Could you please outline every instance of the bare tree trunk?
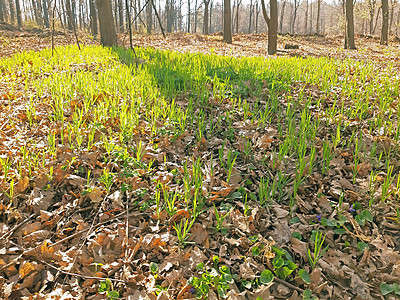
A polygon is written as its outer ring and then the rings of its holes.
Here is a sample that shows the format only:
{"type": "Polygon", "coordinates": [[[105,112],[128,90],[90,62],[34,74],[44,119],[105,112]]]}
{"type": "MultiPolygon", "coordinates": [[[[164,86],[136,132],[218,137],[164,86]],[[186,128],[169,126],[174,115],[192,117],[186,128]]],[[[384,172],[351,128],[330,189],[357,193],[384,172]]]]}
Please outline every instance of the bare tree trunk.
{"type": "Polygon", "coordinates": [[[317,11],[316,28],[316,34],[319,35],[320,33],[320,12],[321,4],[321,0],[317,0],[317,11]]]}
{"type": "Polygon", "coordinates": [[[374,24],[373,20],[375,11],[375,8],[376,0],[368,0],[369,19],[369,34],[372,35],[374,30],[373,28],[374,28],[373,24],[374,24]]]}
{"type": "Polygon", "coordinates": [[[203,28],[203,33],[205,34],[209,34],[209,20],[208,22],[209,16],[209,8],[210,0],[204,0],[204,11],[203,28]]]}
{"type": "Polygon", "coordinates": [[[378,11],[376,16],[375,23],[372,34],[374,35],[376,30],[376,27],[378,23],[378,18],[379,18],[382,7],[380,6],[378,9],[378,11]]]}
{"type": "Polygon", "coordinates": [[[389,13],[388,0],[382,0],[382,22],[381,35],[380,44],[383,45],[388,45],[388,37],[389,17],[389,13]]]}
{"type": "Polygon", "coordinates": [[[97,14],[95,4],[95,0],[89,0],[90,16],[90,23],[92,35],[95,36],[98,34],[97,18],[97,14]]]}
{"type": "Polygon", "coordinates": [[[197,2],[199,1],[196,0],[195,3],[194,21],[194,33],[198,32],[197,31],[197,25],[198,15],[198,11],[197,2]]]}
{"type": "Polygon", "coordinates": [[[223,41],[230,44],[232,43],[232,33],[231,14],[231,5],[230,0],[224,0],[224,16],[223,21],[224,19],[223,32],[223,41]]]}
{"type": "Polygon", "coordinates": [[[101,40],[101,42],[104,46],[108,46],[112,47],[117,45],[117,38],[112,10],[111,0],[97,0],[97,4],[99,20],[101,40]]]}
{"type": "Polygon", "coordinates": [[[152,5],[148,4],[147,9],[147,33],[150,34],[151,34],[152,30],[153,19],[152,21],[153,18],[152,15],[152,5]]]}
{"type": "Polygon", "coordinates": [[[308,15],[308,9],[309,5],[308,4],[308,0],[306,0],[306,5],[305,18],[304,33],[306,35],[307,35],[308,15]]]}
{"type": "Polygon", "coordinates": [[[48,0],[42,0],[43,10],[44,24],[46,28],[50,28],[49,16],[48,9],[48,0]]]}
{"type": "Polygon", "coordinates": [[[4,0],[0,0],[0,21],[3,22],[5,21],[4,15],[5,9],[4,0]]]}
{"type": "MultiPolygon", "coordinates": [[[[15,8],[17,20],[18,27],[21,28],[22,26],[22,18],[20,6],[20,0],[15,0],[15,8]]],[[[13,19],[13,15],[14,7],[10,7],[10,9],[12,12],[11,19],[13,19]]],[[[13,1],[10,1],[10,5],[12,2],[13,1]]]]}
{"type": "Polygon", "coordinates": [[[212,24],[212,14],[213,6],[213,2],[211,1],[210,5],[210,9],[209,24],[209,32],[212,33],[213,33],[212,24]]]}
{"type": "Polygon", "coordinates": [[[72,13],[70,0],[66,0],[65,2],[67,17],[68,30],[72,31],[73,29],[73,24],[72,26],[73,18],[72,13]]]}
{"type": "Polygon", "coordinates": [[[310,21],[309,34],[312,34],[313,28],[313,2],[311,2],[310,5],[310,21]]]}
{"type": "Polygon", "coordinates": [[[256,11],[255,26],[255,32],[258,33],[258,20],[260,9],[259,10],[258,0],[256,3],[256,11]]]}
{"type": "Polygon", "coordinates": [[[291,27],[291,33],[294,34],[295,32],[295,24],[297,15],[297,11],[299,6],[299,0],[294,0],[294,10],[292,22],[291,27]]]}
{"type": "Polygon", "coordinates": [[[118,0],[118,7],[119,23],[119,31],[122,32],[124,31],[124,14],[123,0],[118,0]]]}
{"type": "Polygon", "coordinates": [[[346,38],[345,44],[345,48],[348,49],[356,49],[354,39],[354,25],[353,4],[353,0],[346,0],[346,16],[347,24],[346,33],[345,40],[346,38]]]}
{"type": "Polygon", "coordinates": [[[191,0],[188,0],[188,8],[187,23],[187,32],[190,33],[190,29],[191,17],[191,13],[190,4],[191,0]]]}
{"type": "Polygon", "coordinates": [[[249,27],[248,31],[249,35],[251,33],[252,17],[253,9],[253,5],[252,0],[250,0],[250,4],[249,15],[249,27]]]}
{"type": "Polygon", "coordinates": [[[282,31],[283,29],[283,23],[285,8],[286,4],[286,0],[284,0],[282,5],[280,15],[279,27],[279,31],[282,35],[283,31],[282,31]]]}
{"type": "Polygon", "coordinates": [[[393,34],[392,33],[392,27],[394,15],[394,9],[397,3],[396,4],[396,0],[391,0],[390,14],[389,29],[389,35],[393,34]]]}
{"type": "Polygon", "coordinates": [[[237,0],[236,15],[236,33],[239,33],[239,10],[242,0],[237,0]]]}
{"type": "Polygon", "coordinates": [[[278,17],[277,0],[270,0],[270,16],[268,16],[265,5],[265,0],[261,0],[262,8],[263,15],[268,27],[268,54],[271,55],[275,54],[277,50],[277,37],[278,21],[278,17]]]}

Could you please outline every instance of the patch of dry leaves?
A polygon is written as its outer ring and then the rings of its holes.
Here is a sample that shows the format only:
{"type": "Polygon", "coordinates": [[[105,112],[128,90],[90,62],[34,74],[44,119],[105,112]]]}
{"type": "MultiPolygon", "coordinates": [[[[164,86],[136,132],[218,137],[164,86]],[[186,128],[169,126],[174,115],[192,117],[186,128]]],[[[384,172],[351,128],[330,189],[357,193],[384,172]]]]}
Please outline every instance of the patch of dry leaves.
{"type": "MultiPolygon", "coordinates": [[[[143,161],[154,160],[155,170],[147,175],[138,167],[136,176],[128,179],[118,178],[109,192],[95,184],[87,194],[85,172],[80,171],[90,169],[96,182],[104,169],[117,173],[122,169],[118,161],[106,164],[100,149],[78,155],[67,148],[59,150],[56,157],[46,157],[46,167],[54,167],[54,180],[50,181],[44,170],[30,174],[25,171],[16,183],[14,200],[9,202],[3,193],[0,208],[0,265],[1,299],[45,299],[104,299],[105,294],[98,292],[99,282],[108,278],[120,295],[128,299],[193,299],[187,279],[196,273],[198,263],[212,264],[212,256],[219,255],[221,263],[230,267],[232,274],[238,274],[239,279],[253,279],[269,266],[268,258],[253,255],[251,250],[254,244],[248,237],[258,236],[261,244],[268,246],[271,240],[291,254],[295,263],[311,273],[311,283],[308,287],[298,278],[276,281],[271,287],[250,291],[234,283],[230,288],[228,299],[301,299],[301,291],[309,288],[322,299],[381,299],[379,283],[400,282],[400,253],[399,224],[394,221],[395,211],[379,203],[370,209],[374,212],[374,222],[359,226],[350,212],[350,204],[358,201],[365,205],[368,201],[364,191],[369,165],[360,166],[358,184],[351,184],[351,159],[346,151],[336,153],[327,177],[315,171],[299,190],[295,215],[290,215],[287,201],[293,187],[287,186],[282,193],[282,202],[267,209],[251,201],[248,215],[242,200],[236,200],[234,192],[248,180],[254,183],[245,189],[257,195],[259,180],[267,170],[247,164],[239,165],[231,182],[226,184],[226,172],[218,166],[204,165],[204,194],[208,199],[208,205],[191,230],[190,244],[183,248],[177,247],[177,238],[172,226],[190,215],[182,205],[172,218],[164,210],[155,215],[154,208],[138,209],[149,200],[149,194],[120,194],[120,188],[123,183],[131,185],[137,191],[145,188],[154,193],[157,188],[154,182],[162,182],[172,190],[178,190],[176,170],[182,169],[182,163],[187,160],[189,170],[193,169],[192,156],[208,159],[220,149],[223,141],[218,138],[203,140],[189,150],[184,147],[195,140],[194,132],[189,132],[172,142],[168,135],[157,137],[158,150],[153,149],[150,129],[144,123],[131,143],[142,140],[145,150],[143,161]],[[307,257],[307,250],[312,246],[308,239],[319,226],[317,215],[327,218],[336,218],[338,213],[334,206],[339,200],[339,190],[346,190],[346,201],[341,212],[348,221],[347,234],[337,235],[329,230],[325,241],[330,247],[315,269],[311,270],[307,257]],[[222,225],[229,230],[226,236],[214,230],[217,221],[212,204],[229,203],[226,220],[222,225]],[[357,242],[367,242],[370,248],[360,252],[357,248],[357,242]],[[158,275],[153,274],[149,268],[152,261],[159,265],[158,275]],[[294,232],[300,233],[305,239],[292,238],[294,232]]],[[[0,86],[0,155],[20,157],[23,145],[31,153],[40,153],[49,132],[57,131],[57,126],[48,121],[46,107],[38,107],[36,117],[39,125],[35,131],[29,131],[24,107],[29,100],[25,94],[24,80],[17,79],[13,94],[8,86],[0,86]]],[[[219,35],[202,36],[198,35],[176,34],[164,40],[158,36],[135,36],[136,45],[183,51],[203,51],[233,56],[266,55],[266,39],[264,35],[235,35],[233,46],[223,44],[219,35]]],[[[349,57],[349,53],[337,48],[337,39],[314,37],[282,37],[281,41],[300,44],[300,50],[287,50],[287,55],[349,57]]],[[[237,121],[242,136],[250,136],[254,158],[270,157],[272,148],[279,143],[274,126],[261,129],[237,121]]],[[[21,36],[2,43],[2,55],[8,55],[26,48],[40,49],[49,45],[49,40],[21,36]]],[[[367,54],[352,51],[350,56],[357,59],[372,59],[384,62],[394,58],[396,52],[385,54],[384,48],[371,44],[364,45],[367,54]]],[[[225,147],[244,152],[243,139],[237,135],[234,142],[227,142],[225,147]]],[[[59,43],[74,42],[59,35],[59,43]]],[[[274,167],[294,173],[282,164],[274,167]]],[[[318,154],[322,151],[322,143],[316,142],[318,154]]],[[[208,299],[217,299],[216,293],[211,292],[208,299]]],[[[308,87],[309,93],[315,93],[312,87],[308,87]]]]}

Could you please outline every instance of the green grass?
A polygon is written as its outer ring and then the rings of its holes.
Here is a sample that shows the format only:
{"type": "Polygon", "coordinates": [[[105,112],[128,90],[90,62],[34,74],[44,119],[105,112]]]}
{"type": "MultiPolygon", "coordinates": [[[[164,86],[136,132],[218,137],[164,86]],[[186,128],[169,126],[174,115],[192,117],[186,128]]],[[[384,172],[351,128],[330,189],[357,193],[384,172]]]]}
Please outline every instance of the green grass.
{"type": "MultiPolygon", "coordinates": [[[[2,203],[7,204],[30,190],[33,184],[39,185],[38,178],[47,178],[45,188],[61,193],[59,188],[65,174],[77,174],[87,182],[82,190],[81,203],[87,206],[98,200],[94,191],[101,190],[101,202],[117,191],[123,191],[123,201],[127,201],[146,212],[152,212],[161,223],[169,224],[161,212],[166,211],[169,218],[185,210],[184,220],[169,225],[183,249],[192,243],[187,239],[197,219],[214,212],[219,222],[213,227],[226,229],[223,222],[229,211],[217,213],[224,209],[215,199],[223,197],[232,207],[234,198],[253,207],[259,205],[268,209],[275,203],[286,204],[295,214],[299,197],[306,201],[320,193],[329,193],[329,177],[343,176],[353,183],[360,195],[371,206],[382,201],[394,209],[398,203],[398,171],[400,124],[398,105],[400,80],[392,66],[380,70],[372,63],[348,60],[340,61],[327,58],[281,58],[267,59],[259,57],[236,58],[213,55],[194,54],[136,48],[137,61],[131,50],[84,47],[81,52],[74,46],[57,49],[53,57],[50,49],[38,53],[26,52],[0,60],[0,82],[9,88],[3,99],[11,105],[22,105],[22,115],[9,116],[9,126],[16,133],[24,134],[23,145],[15,144],[14,155],[8,155],[3,148],[0,152],[0,182],[2,203]],[[342,159],[348,168],[343,171],[332,165],[333,159],[342,159]],[[30,181],[30,187],[16,188],[26,176],[30,181]],[[312,192],[305,189],[311,182],[318,187],[312,192]],[[232,187],[228,195],[219,192],[222,188],[232,187]],[[369,190],[359,187],[364,181],[369,190]],[[223,142],[213,146],[217,139],[223,142]]],[[[333,204],[339,200],[332,197],[333,204]]]]}

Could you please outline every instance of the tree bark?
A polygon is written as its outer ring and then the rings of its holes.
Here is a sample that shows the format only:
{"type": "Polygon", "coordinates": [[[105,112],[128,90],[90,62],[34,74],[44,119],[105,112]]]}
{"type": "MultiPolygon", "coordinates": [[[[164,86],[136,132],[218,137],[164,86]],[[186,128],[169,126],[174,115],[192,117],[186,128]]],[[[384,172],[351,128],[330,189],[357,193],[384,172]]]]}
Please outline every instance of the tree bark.
{"type": "Polygon", "coordinates": [[[153,18],[152,15],[152,5],[150,4],[148,4],[147,9],[147,33],[150,35],[152,31],[153,18]]]}
{"type": "Polygon", "coordinates": [[[382,0],[382,22],[381,35],[380,44],[383,45],[388,45],[388,37],[389,13],[388,0],[382,0]]]}
{"type": "Polygon", "coordinates": [[[4,6],[4,0],[0,0],[0,21],[4,22],[5,21],[4,14],[5,11],[4,6]]]}
{"type": "Polygon", "coordinates": [[[294,0],[294,10],[291,29],[291,33],[294,34],[295,32],[295,24],[297,16],[297,12],[299,5],[299,0],[294,0]]]}
{"type": "MultiPolygon", "coordinates": [[[[320,12],[321,4],[321,0],[317,0],[317,12],[316,29],[316,34],[319,35],[320,33],[320,12]]],[[[353,32],[354,30],[354,20],[353,22],[353,32]]],[[[347,0],[346,0],[346,4],[347,2],[347,0]]],[[[353,7],[353,4],[352,5],[353,7]]]]}
{"type": "Polygon", "coordinates": [[[231,5],[230,0],[224,0],[224,16],[223,20],[224,22],[223,29],[224,27],[223,34],[223,41],[227,43],[232,44],[232,33],[231,14],[231,5]]]}
{"type": "Polygon", "coordinates": [[[73,20],[73,16],[72,13],[70,0],[66,0],[65,3],[66,10],[67,16],[67,18],[68,30],[72,31],[73,30],[73,26],[72,24],[73,20]]]}
{"type": "Polygon", "coordinates": [[[236,33],[239,33],[239,10],[242,0],[237,0],[236,15],[236,33]]]}
{"type": "Polygon", "coordinates": [[[279,27],[279,31],[282,35],[283,25],[284,13],[285,11],[286,1],[283,1],[282,8],[281,6],[280,18],[279,27]]]}
{"type": "Polygon", "coordinates": [[[268,27],[268,53],[269,55],[273,55],[276,53],[277,49],[277,37],[278,21],[278,17],[277,0],[270,0],[270,16],[268,16],[265,5],[265,0],[261,0],[262,8],[263,15],[268,27]]]}
{"type": "Polygon", "coordinates": [[[49,18],[48,7],[48,0],[42,0],[43,2],[42,1],[43,8],[43,12],[44,24],[46,28],[50,28],[49,18]]]}
{"type": "Polygon", "coordinates": [[[249,27],[248,32],[250,35],[251,31],[252,20],[253,10],[253,5],[252,0],[250,0],[249,15],[249,27]]]}
{"type": "Polygon", "coordinates": [[[118,5],[119,21],[119,31],[122,32],[124,31],[124,9],[123,0],[118,0],[118,5]]]}
{"type": "Polygon", "coordinates": [[[308,15],[308,9],[309,5],[308,4],[308,0],[306,0],[306,5],[305,18],[304,33],[306,35],[307,35],[308,15]]]}
{"type": "Polygon", "coordinates": [[[204,11],[203,28],[203,33],[205,34],[209,34],[209,21],[208,23],[209,17],[209,8],[210,0],[204,0],[204,11]]]}
{"type": "MultiPolygon", "coordinates": [[[[17,21],[18,27],[21,28],[22,26],[22,17],[21,13],[20,4],[19,0],[15,0],[15,6],[17,21]]],[[[11,10],[13,11],[13,9],[11,6],[10,9],[11,10]]],[[[11,3],[13,1],[10,1],[10,5],[11,3]]]]}
{"type": "Polygon", "coordinates": [[[114,20],[112,11],[111,0],[97,0],[97,4],[99,20],[101,40],[101,42],[104,46],[108,46],[112,47],[117,45],[117,37],[116,33],[114,20]]]}
{"type": "Polygon", "coordinates": [[[347,25],[345,39],[345,48],[348,49],[356,49],[354,39],[354,25],[353,4],[353,0],[346,0],[346,17],[347,25]]]}
{"type": "Polygon", "coordinates": [[[90,16],[90,24],[92,35],[95,36],[98,34],[97,16],[97,13],[94,0],[89,0],[90,16]]]}
{"type": "Polygon", "coordinates": [[[376,0],[368,0],[368,4],[369,16],[369,34],[372,35],[373,33],[374,28],[373,24],[374,24],[373,20],[375,11],[375,8],[376,0]]]}
{"type": "Polygon", "coordinates": [[[187,22],[187,32],[190,33],[191,16],[191,12],[190,5],[191,0],[188,0],[188,7],[187,22]]]}

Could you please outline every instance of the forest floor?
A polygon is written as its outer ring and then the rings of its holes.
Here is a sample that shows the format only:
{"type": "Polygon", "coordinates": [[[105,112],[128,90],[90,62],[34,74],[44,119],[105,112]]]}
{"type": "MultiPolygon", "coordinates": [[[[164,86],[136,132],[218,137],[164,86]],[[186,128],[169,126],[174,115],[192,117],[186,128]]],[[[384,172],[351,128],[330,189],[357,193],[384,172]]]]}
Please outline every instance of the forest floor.
{"type": "MultiPolygon", "coordinates": [[[[398,299],[400,276],[400,110],[399,44],[392,41],[389,47],[380,46],[376,38],[357,37],[358,50],[343,50],[341,37],[297,36],[280,36],[277,55],[267,56],[266,34],[235,35],[232,45],[223,44],[221,35],[174,34],[167,37],[134,35],[135,52],[121,48],[103,49],[91,36],[79,35],[80,51],[73,35],[32,30],[22,31],[1,22],[0,34],[0,299],[192,299],[196,298],[221,299],[398,299]]],[[[120,44],[128,47],[128,36],[119,35],[120,44]]]]}

